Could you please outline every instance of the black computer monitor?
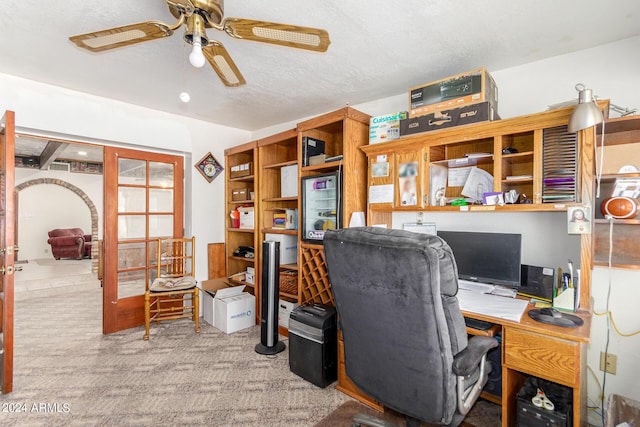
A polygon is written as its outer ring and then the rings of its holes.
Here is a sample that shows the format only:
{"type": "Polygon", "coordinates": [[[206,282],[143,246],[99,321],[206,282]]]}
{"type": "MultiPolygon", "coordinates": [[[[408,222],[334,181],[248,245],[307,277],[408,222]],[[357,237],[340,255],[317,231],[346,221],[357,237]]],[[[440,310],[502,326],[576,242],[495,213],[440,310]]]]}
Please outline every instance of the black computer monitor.
{"type": "Polygon", "coordinates": [[[440,231],[436,233],[451,246],[458,269],[459,279],[499,285],[514,288],[520,286],[521,262],[521,234],[478,232],[440,231]]]}

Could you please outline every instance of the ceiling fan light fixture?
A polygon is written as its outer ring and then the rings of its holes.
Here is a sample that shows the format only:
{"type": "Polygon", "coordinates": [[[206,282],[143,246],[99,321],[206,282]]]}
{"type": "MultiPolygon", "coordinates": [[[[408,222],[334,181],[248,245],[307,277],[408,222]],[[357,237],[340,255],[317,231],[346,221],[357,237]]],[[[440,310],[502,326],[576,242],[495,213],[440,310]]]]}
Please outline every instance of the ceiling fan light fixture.
{"type": "Polygon", "coordinates": [[[206,60],[202,52],[202,48],[201,43],[198,36],[198,41],[194,41],[192,50],[189,56],[189,60],[192,66],[197,68],[201,68],[205,65],[206,60]]]}
{"type": "Polygon", "coordinates": [[[206,61],[202,51],[202,46],[208,44],[208,39],[206,35],[204,18],[196,13],[194,13],[187,19],[187,30],[185,31],[184,40],[193,46],[192,50],[189,56],[189,60],[192,66],[199,68],[203,67],[206,61]]]}

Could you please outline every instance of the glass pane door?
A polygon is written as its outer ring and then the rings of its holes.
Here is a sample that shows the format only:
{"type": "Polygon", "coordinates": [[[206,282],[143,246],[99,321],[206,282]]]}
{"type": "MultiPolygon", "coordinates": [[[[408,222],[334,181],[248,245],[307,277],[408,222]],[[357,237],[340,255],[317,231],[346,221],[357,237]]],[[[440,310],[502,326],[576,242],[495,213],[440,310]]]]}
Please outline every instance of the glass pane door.
{"type": "Polygon", "coordinates": [[[181,237],[183,228],[183,157],[105,147],[105,278],[104,322],[106,333],[135,326],[143,322],[143,296],[156,273],[156,244],[158,237],[181,237]]]}

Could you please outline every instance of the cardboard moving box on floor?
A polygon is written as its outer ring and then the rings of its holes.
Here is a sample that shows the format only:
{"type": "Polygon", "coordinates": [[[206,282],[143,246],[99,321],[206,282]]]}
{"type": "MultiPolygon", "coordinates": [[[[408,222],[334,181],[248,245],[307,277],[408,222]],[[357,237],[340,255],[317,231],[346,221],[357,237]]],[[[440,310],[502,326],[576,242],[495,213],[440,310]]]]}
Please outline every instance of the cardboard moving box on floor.
{"type": "Polygon", "coordinates": [[[203,295],[203,316],[205,321],[210,324],[228,334],[256,325],[255,314],[255,297],[249,293],[243,292],[245,286],[231,286],[226,278],[206,280],[202,283],[203,295]]]}
{"type": "Polygon", "coordinates": [[[203,307],[202,313],[205,321],[215,327],[214,320],[214,313],[215,309],[214,302],[214,298],[217,291],[222,289],[231,288],[233,285],[229,283],[227,278],[218,278],[216,279],[212,279],[201,282],[201,286],[202,292],[200,293],[203,307]]]}

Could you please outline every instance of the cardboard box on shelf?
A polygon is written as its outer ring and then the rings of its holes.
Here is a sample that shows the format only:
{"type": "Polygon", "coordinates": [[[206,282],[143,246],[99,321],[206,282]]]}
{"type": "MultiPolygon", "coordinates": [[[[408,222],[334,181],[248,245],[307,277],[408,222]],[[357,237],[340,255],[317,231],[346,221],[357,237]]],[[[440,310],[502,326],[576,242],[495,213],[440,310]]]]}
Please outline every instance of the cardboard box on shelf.
{"type": "Polygon", "coordinates": [[[270,233],[266,233],[265,236],[265,240],[271,241],[275,241],[280,243],[279,251],[280,255],[280,265],[293,264],[297,264],[298,244],[297,240],[297,236],[293,235],[280,234],[270,233]]]}
{"type": "Polygon", "coordinates": [[[249,192],[248,188],[240,188],[238,189],[232,189],[232,201],[244,201],[249,200],[249,192]]]}
{"type": "Polygon", "coordinates": [[[291,165],[289,166],[285,166],[281,168],[280,180],[281,186],[281,197],[298,197],[298,165],[291,165]]]}
{"type": "Polygon", "coordinates": [[[400,134],[403,136],[468,124],[486,121],[498,120],[499,117],[490,102],[484,102],[457,108],[449,109],[417,117],[401,120],[400,125],[400,134]]]}
{"type": "Polygon", "coordinates": [[[240,216],[239,228],[244,229],[254,229],[254,207],[239,207],[238,209],[240,216]]]}
{"type": "Polygon", "coordinates": [[[369,144],[374,144],[388,141],[396,139],[400,137],[400,121],[408,117],[407,111],[403,111],[385,115],[373,117],[370,120],[369,133],[369,144]]]}
{"type": "Polygon", "coordinates": [[[498,90],[494,80],[484,67],[481,67],[467,72],[415,87],[409,89],[409,117],[412,118],[435,112],[483,102],[490,102],[493,108],[497,113],[498,101],[498,90]]]}
{"type": "Polygon", "coordinates": [[[253,267],[247,267],[247,269],[245,275],[245,281],[250,284],[255,284],[255,268],[253,267]]]}
{"type": "Polygon", "coordinates": [[[279,326],[283,326],[284,328],[288,329],[289,325],[290,314],[299,304],[292,302],[280,299],[279,300],[278,323],[279,326]]]}
{"type": "Polygon", "coordinates": [[[230,167],[230,179],[243,177],[252,175],[252,162],[242,163],[244,164],[235,165],[230,167]]]}
{"type": "Polygon", "coordinates": [[[310,157],[308,162],[308,166],[311,166],[318,165],[326,163],[327,155],[325,154],[321,154],[310,157]]]}

